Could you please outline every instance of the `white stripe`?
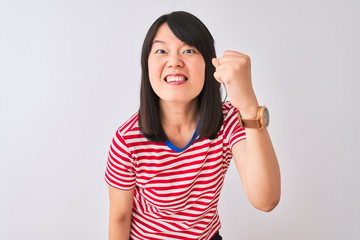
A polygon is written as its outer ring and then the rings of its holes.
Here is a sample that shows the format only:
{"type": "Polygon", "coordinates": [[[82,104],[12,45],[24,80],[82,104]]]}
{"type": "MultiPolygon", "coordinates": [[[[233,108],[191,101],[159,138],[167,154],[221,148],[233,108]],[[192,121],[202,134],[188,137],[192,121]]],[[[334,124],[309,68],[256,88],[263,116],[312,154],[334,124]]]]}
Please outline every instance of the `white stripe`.
{"type": "Polygon", "coordinates": [[[172,239],[191,239],[204,240],[215,233],[219,228],[220,224],[217,209],[217,205],[224,179],[224,175],[230,163],[232,154],[228,144],[245,138],[244,130],[237,133],[232,133],[237,126],[237,118],[236,109],[227,101],[223,106],[224,122],[221,128],[221,133],[214,140],[204,139],[195,141],[188,149],[179,153],[173,151],[164,144],[151,144],[138,130],[137,114],[132,115],[129,120],[118,129],[119,136],[114,138],[112,149],[109,153],[107,172],[106,176],[108,180],[118,184],[121,190],[132,185],[120,178],[120,174],[130,176],[126,178],[131,181],[134,177],[133,168],[136,172],[136,186],[134,194],[134,219],[138,219],[152,227],[150,229],[139,222],[132,221],[132,239],[161,239],[165,240],[172,239]],[[169,233],[171,237],[161,237],[156,233],[169,233]],[[135,230],[145,236],[136,236],[135,230]],[[194,235],[182,233],[190,230],[194,235]],[[124,139],[125,144],[121,143],[120,139],[124,139]],[[148,164],[152,167],[144,167],[148,164]]]}

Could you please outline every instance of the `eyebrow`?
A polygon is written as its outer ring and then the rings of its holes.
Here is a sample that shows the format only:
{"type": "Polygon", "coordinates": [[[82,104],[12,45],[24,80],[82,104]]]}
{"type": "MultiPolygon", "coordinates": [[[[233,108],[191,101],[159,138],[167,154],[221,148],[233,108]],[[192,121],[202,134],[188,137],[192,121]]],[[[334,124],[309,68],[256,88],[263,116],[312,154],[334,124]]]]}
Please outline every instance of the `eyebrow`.
{"type": "Polygon", "coordinates": [[[166,44],[167,43],[161,40],[155,40],[151,43],[153,44],[158,43],[166,44]]]}
{"type": "MultiPolygon", "coordinates": [[[[154,41],[153,39],[152,45],[157,44],[155,43],[162,44],[166,44],[167,46],[167,42],[161,40],[155,39],[154,41]]],[[[185,43],[181,44],[184,46],[188,45],[189,46],[191,45],[189,45],[185,43]]]]}

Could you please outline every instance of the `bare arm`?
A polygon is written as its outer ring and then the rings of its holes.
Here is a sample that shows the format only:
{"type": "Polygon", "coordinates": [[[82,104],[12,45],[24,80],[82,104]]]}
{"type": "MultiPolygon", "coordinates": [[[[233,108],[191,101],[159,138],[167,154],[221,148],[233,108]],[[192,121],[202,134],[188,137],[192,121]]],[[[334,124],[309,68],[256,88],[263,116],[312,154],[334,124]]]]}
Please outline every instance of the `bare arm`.
{"type": "Polygon", "coordinates": [[[281,189],[280,172],[278,162],[267,129],[257,130],[259,129],[246,129],[246,140],[237,143],[233,146],[232,151],[237,169],[241,179],[247,197],[253,206],[263,211],[270,211],[276,207],[280,199],[281,189]]]}
{"type": "Polygon", "coordinates": [[[110,186],[108,187],[109,193],[110,204],[109,217],[109,240],[129,240],[130,234],[131,223],[131,219],[133,203],[133,199],[134,189],[127,191],[120,190],[110,186]]]}
{"type": "MultiPolygon", "coordinates": [[[[276,156],[267,129],[250,129],[246,128],[246,140],[237,143],[232,147],[232,151],[238,171],[240,175],[244,189],[249,200],[256,208],[265,211],[271,211],[278,203],[280,199],[280,172],[276,156]]],[[[257,110],[259,106],[255,93],[252,86],[251,73],[251,64],[250,57],[244,54],[233,51],[225,51],[223,57],[219,58],[214,58],[212,61],[216,69],[214,76],[217,81],[224,83],[232,105],[239,110],[243,118],[248,119],[254,119],[257,114],[257,110]]]]}

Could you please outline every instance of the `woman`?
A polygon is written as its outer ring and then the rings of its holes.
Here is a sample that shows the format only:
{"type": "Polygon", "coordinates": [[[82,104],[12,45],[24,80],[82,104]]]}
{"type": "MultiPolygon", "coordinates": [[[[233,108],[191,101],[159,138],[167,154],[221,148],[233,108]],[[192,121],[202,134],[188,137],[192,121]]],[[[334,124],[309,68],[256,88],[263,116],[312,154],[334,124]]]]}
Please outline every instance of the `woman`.
{"type": "Polygon", "coordinates": [[[219,234],[220,224],[217,206],[226,171],[233,157],[245,191],[250,202],[257,208],[264,211],[270,211],[278,204],[280,197],[280,173],[275,153],[266,126],[266,107],[260,107],[252,87],[251,79],[250,60],[248,56],[234,51],[225,51],[221,58],[216,58],[213,38],[203,23],[193,15],[185,12],[174,12],[157,19],[150,28],[144,40],[141,62],[142,68],[140,110],[118,129],[112,143],[109,155],[105,179],[109,185],[110,210],[109,239],[113,240],[128,239],[138,240],[161,239],[222,239],[219,234]],[[220,83],[225,85],[230,101],[222,103],[220,92],[220,83]]]}

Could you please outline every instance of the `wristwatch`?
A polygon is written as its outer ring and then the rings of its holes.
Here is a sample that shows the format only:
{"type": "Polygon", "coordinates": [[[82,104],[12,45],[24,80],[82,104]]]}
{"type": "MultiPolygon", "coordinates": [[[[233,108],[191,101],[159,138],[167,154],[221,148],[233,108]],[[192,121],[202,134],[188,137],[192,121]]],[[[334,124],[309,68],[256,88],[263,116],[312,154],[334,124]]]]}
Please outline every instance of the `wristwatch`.
{"type": "Polygon", "coordinates": [[[238,113],[238,117],[241,128],[242,127],[248,128],[263,129],[269,126],[269,112],[266,106],[260,106],[258,109],[257,113],[257,117],[254,119],[243,119],[241,115],[239,110],[238,113]]]}

